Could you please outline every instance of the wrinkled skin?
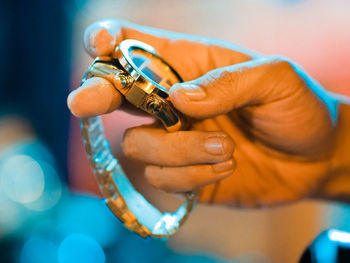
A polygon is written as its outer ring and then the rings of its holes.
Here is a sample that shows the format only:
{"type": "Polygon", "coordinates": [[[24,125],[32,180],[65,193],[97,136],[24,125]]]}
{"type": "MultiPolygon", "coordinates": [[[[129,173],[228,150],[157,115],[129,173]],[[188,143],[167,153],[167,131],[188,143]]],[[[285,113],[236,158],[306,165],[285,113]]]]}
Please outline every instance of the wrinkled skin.
{"type": "MultiPolygon", "coordinates": [[[[123,39],[136,39],[152,45],[162,57],[178,71],[186,83],[174,85],[170,90],[170,99],[175,107],[193,120],[191,130],[168,133],[157,124],[128,129],[124,137],[123,150],[126,156],[146,163],[146,177],[153,186],[169,192],[183,192],[202,187],[201,201],[243,207],[271,206],[290,202],[318,194],[319,188],[327,180],[331,173],[339,128],[337,124],[337,111],[338,101],[334,99],[296,65],[284,58],[263,56],[225,42],[168,32],[140,26],[123,21],[109,19],[96,22],[87,28],[84,39],[86,49],[91,56],[112,55],[114,48],[123,39]]],[[[100,78],[93,78],[85,82],[83,86],[71,93],[68,99],[68,105],[73,114],[79,117],[100,115],[120,108],[128,110],[123,103],[122,97],[108,81],[100,78]]]]}

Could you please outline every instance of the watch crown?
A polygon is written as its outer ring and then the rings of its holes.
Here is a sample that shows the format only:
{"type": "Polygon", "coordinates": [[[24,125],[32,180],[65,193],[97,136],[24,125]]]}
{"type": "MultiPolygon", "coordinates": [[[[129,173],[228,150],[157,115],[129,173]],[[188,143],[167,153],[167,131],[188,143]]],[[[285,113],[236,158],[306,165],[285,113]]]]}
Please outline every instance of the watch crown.
{"type": "Polygon", "coordinates": [[[88,72],[91,78],[91,76],[101,77],[113,83],[117,90],[121,92],[124,96],[131,86],[132,82],[133,84],[133,79],[128,75],[120,68],[115,64],[113,64],[113,60],[111,61],[98,60],[96,59],[94,63],[90,66],[88,72]],[[116,82],[121,83],[121,85],[116,84],[116,82]]]}
{"type": "Polygon", "coordinates": [[[152,96],[150,97],[149,97],[146,103],[146,108],[150,113],[155,114],[159,113],[161,111],[162,107],[163,101],[160,100],[160,99],[153,96],[152,96]]]}

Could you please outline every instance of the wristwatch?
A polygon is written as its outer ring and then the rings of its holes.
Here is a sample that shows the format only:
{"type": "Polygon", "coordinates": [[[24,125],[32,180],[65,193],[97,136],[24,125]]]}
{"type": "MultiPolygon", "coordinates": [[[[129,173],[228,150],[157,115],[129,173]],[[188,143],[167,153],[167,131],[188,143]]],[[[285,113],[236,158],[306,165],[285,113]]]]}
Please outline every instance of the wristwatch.
{"type": "MultiPolygon", "coordinates": [[[[168,132],[178,131],[186,128],[186,119],[172,105],[169,99],[168,89],[174,84],[183,81],[178,73],[155,52],[154,48],[140,41],[128,39],[121,42],[111,57],[97,57],[87,71],[82,81],[83,84],[87,79],[95,76],[104,78],[110,81],[129,103],[157,118],[168,132]]],[[[184,222],[188,216],[195,204],[198,194],[194,192],[185,193],[186,202],[173,213],[162,213],[145,199],[140,193],[136,191],[126,176],[117,160],[113,155],[105,135],[101,118],[97,117],[85,118],[80,119],[83,140],[88,158],[98,182],[100,188],[107,205],[116,217],[122,221],[127,228],[143,237],[151,236],[163,238],[175,233],[184,222]]]]}

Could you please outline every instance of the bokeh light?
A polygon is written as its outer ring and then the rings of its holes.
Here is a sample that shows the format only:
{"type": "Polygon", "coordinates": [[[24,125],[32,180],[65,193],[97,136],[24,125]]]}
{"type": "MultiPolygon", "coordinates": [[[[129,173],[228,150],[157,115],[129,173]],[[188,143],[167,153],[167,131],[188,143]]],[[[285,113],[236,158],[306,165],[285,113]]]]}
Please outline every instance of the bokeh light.
{"type": "Polygon", "coordinates": [[[36,221],[42,215],[35,212],[40,212],[51,208],[57,204],[62,194],[62,185],[60,181],[56,170],[54,167],[54,160],[51,154],[43,144],[35,140],[25,140],[15,144],[4,151],[0,157],[0,237],[11,235],[28,228],[32,221],[36,221]]]}
{"type": "Polygon", "coordinates": [[[47,210],[53,207],[59,200],[62,194],[62,186],[56,171],[50,164],[44,162],[40,162],[40,167],[42,168],[44,175],[44,189],[42,195],[36,200],[30,203],[25,204],[26,207],[32,210],[38,211],[42,211],[47,210]]]}
{"type": "Polygon", "coordinates": [[[24,213],[22,208],[20,204],[14,202],[7,198],[0,190],[0,238],[1,238],[10,234],[21,227],[26,218],[26,214],[24,213]]]}
{"type": "Polygon", "coordinates": [[[12,200],[23,204],[32,202],[38,199],[42,195],[44,188],[44,175],[43,171],[37,161],[29,156],[23,155],[14,155],[7,159],[3,165],[0,171],[0,184],[2,188],[4,193],[12,200]]]}
{"type": "MultiPolygon", "coordinates": [[[[309,200],[300,204],[268,210],[246,211],[217,207],[199,205],[181,230],[166,243],[162,241],[143,240],[126,230],[108,210],[99,198],[70,193],[67,188],[83,191],[98,191],[96,180],[92,173],[82,145],[77,118],[73,117],[69,127],[69,118],[66,100],[68,89],[78,87],[83,74],[93,59],[85,53],[82,40],[85,27],[98,19],[112,17],[128,20],[135,23],[173,31],[223,39],[267,55],[276,54],[289,57],[299,64],[328,90],[350,95],[349,53],[350,47],[350,1],[305,0],[187,1],[130,0],[126,1],[104,0],[97,1],[85,0],[51,1],[0,1],[0,56],[2,60],[0,73],[0,117],[14,114],[24,118],[31,127],[30,137],[7,140],[13,138],[14,129],[7,129],[8,134],[0,133],[0,263],[58,262],[58,254],[61,260],[69,262],[91,262],[80,254],[90,246],[104,256],[95,258],[95,262],[158,262],[224,262],[215,257],[215,253],[230,260],[227,262],[295,262],[310,241],[324,229],[333,227],[346,231],[350,231],[350,218],[349,207],[331,202],[316,202],[309,200]],[[28,161],[28,166],[23,166],[16,157],[28,161]],[[79,247],[77,253],[70,253],[70,244],[73,250],[79,247]],[[66,145],[70,147],[68,157],[66,145]]],[[[338,245],[345,246],[349,236],[344,232],[331,232],[315,245],[321,251],[317,256],[328,263],[337,252],[329,244],[327,237],[338,245]]],[[[135,125],[135,117],[124,114],[106,118],[106,132],[115,140],[113,145],[117,146],[123,129],[135,125]]],[[[142,176],[130,172],[136,181],[142,176]]],[[[27,136],[21,128],[17,134],[27,136]]],[[[132,167],[137,171],[143,170],[136,165],[132,167]]]]}
{"type": "Polygon", "coordinates": [[[92,238],[87,235],[79,234],[71,234],[63,240],[58,250],[58,263],[75,263],[79,262],[90,263],[105,263],[105,255],[103,250],[99,244],[92,238]]]}
{"type": "Polygon", "coordinates": [[[165,242],[159,240],[149,239],[143,239],[129,232],[122,240],[118,245],[114,251],[112,256],[115,262],[141,262],[146,263],[159,262],[163,262],[163,260],[169,256],[170,252],[166,246],[165,242]]]}
{"type": "Polygon", "coordinates": [[[121,225],[115,217],[110,214],[106,207],[106,206],[102,200],[95,197],[74,195],[68,195],[59,208],[58,217],[59,222],[58,231],[63,235],[68,235],[74,233],[81,233],[90,236],[96,240],[101,246],[105,247],[117,241],[122,236],[121,225]]]}
{"type": "Polygon", "coordinates": [[[57,245],[53,242],[44,238],[40,237],[33,237],[28,240],[27,240],[22,249],[20,255],[20,263],[49,263],[47,262],[53,263],[57,262],[57,245]]]}

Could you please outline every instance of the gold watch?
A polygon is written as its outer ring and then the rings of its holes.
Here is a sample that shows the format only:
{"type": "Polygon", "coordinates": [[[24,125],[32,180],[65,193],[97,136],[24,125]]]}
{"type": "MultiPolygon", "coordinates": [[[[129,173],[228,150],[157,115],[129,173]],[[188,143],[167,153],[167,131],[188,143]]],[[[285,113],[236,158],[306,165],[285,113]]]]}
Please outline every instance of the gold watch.
{"type": "MultiPolygon", "coordinates": [[[[186,122],[184,117],[173,107],[169,99],[168,91],[171,86],[182,81],[178,73],[155,52],[154,48],[140,41],[128,39],[121,42],[111,57],[97,57],[89,68],[84,77],[82,83],[87,79],[95,76],[104,78],[110,81],[114,86],[125,98],[129,102],[136,107],[150,114],[160,120],[166,130],[170,132],[185,129],[186,122]]],[[[103,125],[99,116],[88,118],[81,118],[81,131],[88,158],[98,181],[99,186],[109,208],[124,224],[127,228],[143,237],[151,236],[156,237],[166,237],[176,232],[186,219],[191,211],[197,199],[197,193],[185,193],[186,202],[173,213],[162,213],[135,190],[112,153],[108,142],[104,134],[103,125]]]]}

